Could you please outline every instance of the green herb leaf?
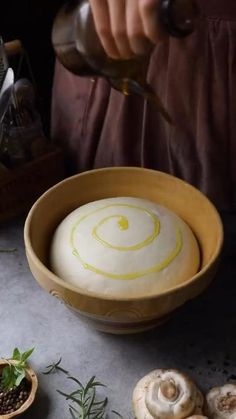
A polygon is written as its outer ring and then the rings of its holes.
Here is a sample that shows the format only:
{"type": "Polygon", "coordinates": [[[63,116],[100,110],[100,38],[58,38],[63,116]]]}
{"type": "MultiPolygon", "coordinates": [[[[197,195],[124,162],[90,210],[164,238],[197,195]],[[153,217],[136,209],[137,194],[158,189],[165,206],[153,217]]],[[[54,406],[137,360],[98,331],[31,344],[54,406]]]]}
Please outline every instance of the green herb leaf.
{"type": "Polygon", "coordinates": [[[71,418],[74,419],[78,419],[79,415],[78,417],[79,413],[73,406],[69,406],[69,410],[71,414],[71,418]],[[74,411],[77,415],[76,417],[74,413],[74,411]]]}
{"type": "Polygon", "coordinates": [[[17,249],[15,248],[0,248],[0,253],[13,253],[17,251],[17,249]]]}
{"type": "Polygon", "coordinates": [[[4,390],[8,390],[14,387],[14,382],[15,380],[14,373],[12,365],[7,365],[2,371],[1,382],[1,386],[4,390]]]}
{"type": "Polygon", "coordinates": [[[14,374],[17,378],[17,376],[22,374],[22,371],[23,373],[25,369],[22,367],[17,367],[15,366],[14,370],[14,374]]]}
{"type": "Polygon", "coordinates": [[[17,348],[15,348],[13,352],[12,359],[16,360],[20,360],[21,359],[21,355],[19,349],[17,348]]]}
{"type": "Polygon", "coordinates": [[[68,379],[72,380],[78,384],[80,388],[84,390],[84,388],[82,384],[79,380],[74,377],[69,376],[68,379]]]}
{"type": "Polygon", "coordinates": [[[92,395],[90,399],[91,400],[88,400],[89,403],[87,407],[86,412],[87,416],[89,417],[89,416],[91,412],[91,410],[95,401],[96,394],[95,390],[94,390],[92,395]]]}
{"type": "Polygon", "coordinates": [[[32,348],[22,354],[21,356],[21,360],[24,362],[30,357],[34,350],[34,348],[32,348]]]}
{"type": "Polygon", "coordinates": [[[124,419],[122,415],[118,412],[114,410],[110,411],[113,413],[121,419],[124,419]]]}
{"type": "Polygon", "coordinates": [[[48,375],[55,372],[59,371],[65,373],[63,374],[68,375],[69,373],[69,372],[60,366],[62,359],[63,358],[59,358],[59,360],[58,361],[51,364],[46,367],[46,371],[43,372],[44,375],[48,375]]]}
{"type": "Polygon", "coordinates": [[[20,385],[22,381],[25,377],[26,376],[25,371],[21,371],[23,372],[17,376],[15,381],[15,385],[16,387],[20,385]]]}
{"type": "Polygon", "coordinates": [[[3,390],[8,390],[14,387],[15,387],[19,386],[23,379],[25,378],[26,374],[26,367],[27,369],[26,361],[32,353],[34,349],[34,348],[31,349],[25,352],[21,353],[18,348],[15,348],[11,357],[11,359],[7,359],[7,366],[2,369],[2,373],[0,379],[0,386],[1,386],[3,390]],[[14,362],[11,361],[13,360],[14,362]]]}

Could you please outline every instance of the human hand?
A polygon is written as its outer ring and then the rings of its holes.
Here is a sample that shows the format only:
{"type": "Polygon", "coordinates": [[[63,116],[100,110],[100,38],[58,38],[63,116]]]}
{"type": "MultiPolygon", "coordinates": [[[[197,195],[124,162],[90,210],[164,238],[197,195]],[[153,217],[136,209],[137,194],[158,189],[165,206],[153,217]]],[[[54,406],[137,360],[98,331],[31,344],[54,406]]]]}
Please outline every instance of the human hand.
{"type": "Polygon", "coordinates": [[[109,56],[115,59],[121,58],[126,59],[136,55],[141,55],[147,53],[153,45],[157,43],[166,36],[161,26],[158,22],[158,2],[161,0],[89,0],[94,18],[96,30],[104,49],[109,56]]]}

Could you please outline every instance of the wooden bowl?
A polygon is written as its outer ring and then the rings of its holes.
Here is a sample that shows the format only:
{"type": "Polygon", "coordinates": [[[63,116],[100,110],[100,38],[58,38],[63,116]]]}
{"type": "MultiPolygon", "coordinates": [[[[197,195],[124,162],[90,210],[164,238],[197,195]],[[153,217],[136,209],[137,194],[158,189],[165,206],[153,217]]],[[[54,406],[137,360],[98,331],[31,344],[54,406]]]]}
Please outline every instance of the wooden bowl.
{"type": "Polygon", "coordinates": [[[95,170],[76,175],[61,182],[50,189],[38,199],[30,211],[26,220],[24,233],[26,252],[30,268],[35,278],[43,288],[63,302],[89,324],[102,331],[114,333],[124,333],[139,332],[156,326],[178,307],[199,294],[210,284],[216,272],[223,241],[223,230],[221,220],[217,211],[210,201],[200,192],[190,185],[172,176],[161,172],[139,168],[108,168],[95,170]],[[142,298],[125,298],[119,299],[106,297],[87,292],[67,283],[51,272],[49,268],[49,252],[52,236],[57,226],[68,214],[79,206],[95,200],[119,196],[128,196],[146,199],[167,207],[181,217],[190,227],[196,236],[201,250],[201,267],[198,273],[187,281],[180,285],[154,296],[142,298]]]}
{"type": "MultiPolygon", "coordinates": [[[[31,390],[29,396],[26,401],[22,404],[20,408],[13,412],[8,414],[0,415],[0,419],[10,419],[21,416],[25,411],[29,409],[33,402],[34,402],[38,386],[38,380],[36,375],[34,371],[29,367],[28,366],[26,372],[26,376],[27,380],[31,383],[31,390]]],[[[3,359],[4,360],[0,360],[0,370],[1,370],[7,365],[7,361],[3,359]]],[[[11,360],[11,364],[12,363],[16,362],[13,360],[11,360]]]]}

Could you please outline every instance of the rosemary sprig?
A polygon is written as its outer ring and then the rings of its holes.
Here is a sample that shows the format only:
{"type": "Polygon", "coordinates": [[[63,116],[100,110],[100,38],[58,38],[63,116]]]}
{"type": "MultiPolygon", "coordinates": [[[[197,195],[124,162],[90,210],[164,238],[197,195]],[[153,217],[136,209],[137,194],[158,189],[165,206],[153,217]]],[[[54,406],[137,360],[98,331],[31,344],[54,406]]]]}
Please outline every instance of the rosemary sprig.
{"type": "Polygon", "coordinates": [[[61,356],[58,361],[51,364],[47,366],[46,367],[46,371],[43,372],[44,375],[48,375],[52,373],[54,373],[58,371],[62,372],[67,375],[68,375],[69,372],[60,366],[62,360],[61,356]]]}
{"type": "Polygon", "coordinates": [[[13,253],[17,251],[17,249],[15,248],[0,248],[0,253],[13,253]]]}
{"type": "MultiPolygon", "coordinates": [[[[61,356],[58,361],[51,364],[46,367],[46,371],[43,372],[43,374],[48,375],[57,371],[63,372],[69,380],[73,381],[76,387],[75,390],[70,393],[66,393],[60,390],[57,390],[58,393],[64,397],[69,401],[68,407],[70,415],[70,419],[105,419],[107,415],[108,398],[106,397],[102,399],[98,398],[97,393],[98,387],[107,387],[95,378],[97,377],[93,376],[84,386],[77,378],[68,375],[70,374],[65,369],[60,366],[62,360],[61,356]]],[[[111,412],[120,419],[125,419],[118,411],[112,410],[111,412]]]]}
{"type": "Polygon", "coordinates": [[[124,417],[118,412],[114,410],[112,410],[111,413],[115,414],[117,416],[121,419],[124,419],[124,417]]]}
{"type": "Polygon", "coordinates": [[[106,415],[107,405],[108,401],[107,397],[101,400],[97,398],[97,387],[105,387],[101,382],[97,381],[94,375],[88,382],[85,386],[77,379],[74,377],[67,377],[71,380],[76,384],[76,389],[72,392],[68,394],[59,390],[56,391],[74,404],[69,404],[69,411],[71,415],[71,419],[105,419],[106,415]]]}

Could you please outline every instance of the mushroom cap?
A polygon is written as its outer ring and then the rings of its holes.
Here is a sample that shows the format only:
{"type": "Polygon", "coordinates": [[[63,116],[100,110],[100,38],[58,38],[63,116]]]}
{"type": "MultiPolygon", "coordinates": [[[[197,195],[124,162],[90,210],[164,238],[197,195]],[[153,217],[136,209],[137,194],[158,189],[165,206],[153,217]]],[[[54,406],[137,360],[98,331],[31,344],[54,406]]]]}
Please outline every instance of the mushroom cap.
{"type": "Polygon", "coordinates": [[[209,391],[206,397],[208,415],[213,419],[236,419],[236,384],[226,384],[225,386],[219,387],[214,388],[209,391]]]}
{"type": "Polygon", "coordinates": [[[194,383],[188,376],[176,370],[164,369],[158,369],[151,372],[140,380],[135,387],[133,394],[133,408],[136,419],[183,419],[189,416],[202,413],[203,400],[203,396],[194,383]]]}

